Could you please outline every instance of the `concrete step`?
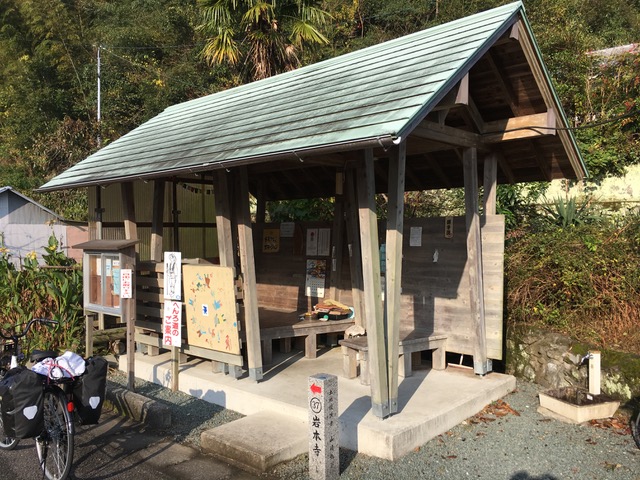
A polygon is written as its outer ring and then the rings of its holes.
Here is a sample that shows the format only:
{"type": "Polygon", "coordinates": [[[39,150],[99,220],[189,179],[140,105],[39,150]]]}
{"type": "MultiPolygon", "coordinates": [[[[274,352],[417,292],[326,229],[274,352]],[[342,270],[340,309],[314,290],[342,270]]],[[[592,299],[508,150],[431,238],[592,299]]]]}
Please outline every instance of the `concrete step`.
{"type": "Polygon", "coordinates": [[[279,413],[268,411],[263,411],[203,432],[201,436],[201,447],[203,451],[225,460],[232,464],[245,468],[257,473],[263,473],[279,463],[292,459],[309,450],[307,422],[279,413]]]}

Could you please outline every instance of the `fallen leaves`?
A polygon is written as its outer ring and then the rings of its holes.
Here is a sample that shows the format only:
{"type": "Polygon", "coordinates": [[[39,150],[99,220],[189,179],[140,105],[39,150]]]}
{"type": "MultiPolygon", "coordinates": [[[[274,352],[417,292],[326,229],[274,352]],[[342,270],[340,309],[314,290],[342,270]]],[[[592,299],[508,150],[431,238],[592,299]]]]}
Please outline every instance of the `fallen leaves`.
{"type": "Polygon", "coordinates": [[[631,435],[631,430],[629,425],[628,420],[621,416],[617,416],[612,418],[590,420],[589,423],[592,426],[603,429],[611,430],[615,433],[621,435],[631,435]]]}
{"type": "Polygon", "coordinates": [[[472,417],[468,420],[470,424],[486,423],[495,421],[497,416],[499,418],[504,417],[510,414],[516,416],[520,416],[520,413],[511,407],[508,403],[503,400],[498,400],[488,405],[479,413],[472,417]]]}

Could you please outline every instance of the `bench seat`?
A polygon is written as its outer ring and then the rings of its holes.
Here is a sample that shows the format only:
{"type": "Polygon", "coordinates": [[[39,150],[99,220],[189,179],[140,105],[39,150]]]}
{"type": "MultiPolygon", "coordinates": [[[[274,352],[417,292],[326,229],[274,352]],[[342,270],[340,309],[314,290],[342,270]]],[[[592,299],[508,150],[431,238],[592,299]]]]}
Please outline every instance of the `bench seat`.
{"type": "MultiPolygon", "coordinates": [[[[335,335],[337,341],[337,336],[355,323],[353,318],[340,320],[299,320],[299,312],[273,310],[260,308],[259,312],[260,326],[260,336],[262,347],[263,364],[268,365],[272,363],[272,341],[279,339],[281,352],[289,352],[291,348],[291,338],[304,337],[305,358],[313,359],[317,357],[317,337],[322,334],[335,335]]],[[[240,334],[244,338],[244,331],[240,334]]]]}
{"type": "MultiPolygon", "coordinates": [[[[446,366],[446,335],[430,334],[414,330],[400,332],[399,349],[399,376],[404,378],[412,375],[412,354],[427,350],[432,350],[432,368],[436,370],[444,370],[446,366]]],[[[370,382],[368,355],[368,341],[366,336],[344,339],[339,342],[341,346],[343,355],[343,375],[347,378],[355,378],[358,374],[358,355],[360,362],[360,382],[368,386],[370,382]]]]}

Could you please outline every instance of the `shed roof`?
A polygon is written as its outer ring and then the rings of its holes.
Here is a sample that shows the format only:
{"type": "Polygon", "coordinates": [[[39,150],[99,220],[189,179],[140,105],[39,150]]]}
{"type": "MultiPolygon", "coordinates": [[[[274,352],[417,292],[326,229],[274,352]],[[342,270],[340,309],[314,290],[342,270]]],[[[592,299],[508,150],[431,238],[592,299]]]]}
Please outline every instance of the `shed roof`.
{"type": "Polygon", "coordinates": [[[357,149],[375,147],[375,155],[383,164],[390,146],[407,140],[407,189],[447,188],[462,185],[459,149],[470,145],[499,151],[499,181],[510,182],[582,177],[587,173],[572,134],[565,129],[567,122],[537,48],[520,1],[283,74],[173,106],[49,181],[40,190],[45,191],[151,178],[173,177],[249,164],[252,188],[260,181],[267,183],[266,199],[298,198],[331,194],[322,184],[332,185],[336,168],[358,158],[357,149]]]}

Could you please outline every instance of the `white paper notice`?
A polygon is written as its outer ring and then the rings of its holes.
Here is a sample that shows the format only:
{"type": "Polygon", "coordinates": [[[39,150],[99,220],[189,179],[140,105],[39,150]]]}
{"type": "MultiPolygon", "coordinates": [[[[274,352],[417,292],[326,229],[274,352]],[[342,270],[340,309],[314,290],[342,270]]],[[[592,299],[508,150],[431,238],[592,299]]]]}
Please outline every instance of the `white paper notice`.
{"type": "Polygon", "coordinates": [[[283,237],[292,237],[294,236],[295,228],[295,223],[293,222],[282,222],[280,225],[280,236],[283,237]]]}
{"type": "Polygon", "coordinates": [[[307,230],[306,247],[306,256],[318,256],[318,229],[311,229],[311,228],[307,230]]]}
{"type": "Polygon", "coordinates": [[[410,246],[414,247],[418,247],[422,246],[422,227],[411,227],[410,232],[410,246]]]}
{"type": "Polygon", "coordinates": [[[164,298],[167,300],[181,300],[181,296],[182,288],[181,284],[182,280],[181,275],[181,252],[165,252],[164,257],[164,298]]]}
{"type": "Polygon", "coordinates": [[[331,229],[327,228],[320,228],[318,231],[318,241],[317,256],[329,256],[330,254],[331,229]]]}

